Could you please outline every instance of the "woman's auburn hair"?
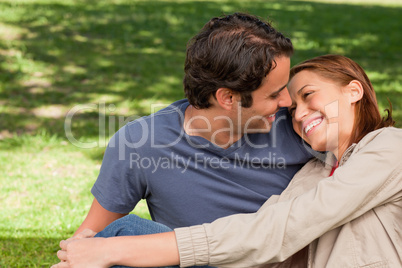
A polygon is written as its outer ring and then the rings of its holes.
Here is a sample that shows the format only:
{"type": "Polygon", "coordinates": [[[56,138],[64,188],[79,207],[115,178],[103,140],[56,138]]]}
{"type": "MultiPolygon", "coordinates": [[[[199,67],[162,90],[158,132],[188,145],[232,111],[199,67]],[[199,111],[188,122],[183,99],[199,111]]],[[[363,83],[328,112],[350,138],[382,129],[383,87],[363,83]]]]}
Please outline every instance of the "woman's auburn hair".
{"type": "Polygon", "coordinates": [[[307,60],[293,67],[290,71],[290,80],[298,73],[304,70],[312,71],[317,74],[332,81],[341,86],[346,86],[353,80],[357,80],[362,84],[363,90],[363,98],[356,103],[354,127],[352,133],[353,133],[349,145],[359,142],[362,138],[372,131],[385,127],[393,126],[395,122],[392,118],[392,106],[390,102],[390,108],[385,110],[387,113],[387,117],[382,117],[379,110],[375,92],[370,80],[361,66],[352,60],[344,56],[338,55],[323,55],[307,60]]]}

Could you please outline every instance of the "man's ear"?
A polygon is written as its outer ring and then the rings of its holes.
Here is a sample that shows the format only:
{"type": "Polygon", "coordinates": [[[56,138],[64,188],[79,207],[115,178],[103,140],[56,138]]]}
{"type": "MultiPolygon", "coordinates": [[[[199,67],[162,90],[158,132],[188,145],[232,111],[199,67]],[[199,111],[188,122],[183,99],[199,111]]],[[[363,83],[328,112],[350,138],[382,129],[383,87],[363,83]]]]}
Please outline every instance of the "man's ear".
{"type": "Polygon", "coordinates": [[[216,92],[216,99],[219,105],[220,106],[224,109],[227,110],[231,110],[233,106],[236,102],[236,97],[232,90],[231,90],[227,88],[219,88],[216,92]]]}
{"type": "Polygon", "coordinates": [[[362,84],[357,80],[352,80],[348,85],[347,87],[349,91],[348,92],[350,95],[350,101],[351,103],[355,103],[362,99],[364,92],[362,84]]]}

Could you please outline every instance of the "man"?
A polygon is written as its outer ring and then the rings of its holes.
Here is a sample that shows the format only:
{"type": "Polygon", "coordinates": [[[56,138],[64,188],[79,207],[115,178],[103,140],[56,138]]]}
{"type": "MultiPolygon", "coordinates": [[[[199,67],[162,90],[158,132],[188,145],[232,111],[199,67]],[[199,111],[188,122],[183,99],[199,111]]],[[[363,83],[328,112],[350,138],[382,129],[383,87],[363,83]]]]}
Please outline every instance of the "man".
{"type": "Polygon", "coordinates": [[[129,213],[140,199],[146,199],[152,219],[173,228],[205,223],[230,214],[255,212],[273,194],[280,194],[294,175],[310,157],[301,140],[293,131],[290,117],[285,109],[291,102],[286,86],[288,81],[290,60],[293,50],[291,42],[269,24],[249,15],[237,13],[223,17],[211,19],[188,44],[185,66],[184,89],[187,99],[176,102],[156,113],[132,122],[120,129],[109,142],[98,178],[91,190],[95,198],[88,214],[76,234],[87,228],[98,232],[115,220],[129,213]]]}

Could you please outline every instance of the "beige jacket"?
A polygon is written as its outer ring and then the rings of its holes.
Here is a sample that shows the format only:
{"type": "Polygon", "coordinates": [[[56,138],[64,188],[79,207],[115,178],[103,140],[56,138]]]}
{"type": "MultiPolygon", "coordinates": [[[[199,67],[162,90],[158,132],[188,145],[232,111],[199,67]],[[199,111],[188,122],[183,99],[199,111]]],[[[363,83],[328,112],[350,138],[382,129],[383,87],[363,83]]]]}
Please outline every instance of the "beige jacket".
{"type": "Polygon", "coordinates": [[[308,267],[320,268],[329,267],[388,267],[395,268],[402,267],[402,129],[390,128],[381,129],[368,134],[357,144],[352,145],[344,154],[334,175],[329,178],[331,167],[316,159],[309,162],[298,172],[285,191],[279,196],[273,196],[255,213],[234,215],[219,219],[210,224],[175,229],[180,255],[181,266],[206,265],[225,267],[251,267],[264,264],[282,262],[278,265],[268,265],[263,267],[300,267],[289,264],[291,255],[308,245],[308,267]]]}

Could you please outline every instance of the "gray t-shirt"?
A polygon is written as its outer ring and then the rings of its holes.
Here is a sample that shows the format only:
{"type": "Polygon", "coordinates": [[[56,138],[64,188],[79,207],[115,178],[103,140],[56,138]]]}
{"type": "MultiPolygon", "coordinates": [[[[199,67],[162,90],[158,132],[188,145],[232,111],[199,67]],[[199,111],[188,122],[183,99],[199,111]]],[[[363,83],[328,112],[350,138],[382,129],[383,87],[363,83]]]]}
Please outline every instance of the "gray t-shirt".
{"type": "Polygon", "coordinates": [[[110,141],[106,150],[99,176],[92,189],[92,193],[100,204],[109,211],[121,213],[130,213],[140,199],[146,199],[153,220],[174,228],[211,222],[218,218],[236,213],[254,213],[272,195],[281,193],[286,187],[293,176],[312,156],[301,139],[293,130],[290,116],[285,108],[277,113],[275,123],[269,133],[247,134],[227,149],[216,146],[204,138],[187,135],[183,129],[184,112],[188,105],[187,100],[181,100],[149,116],[130,122],[119,130],[110,141]]]}

